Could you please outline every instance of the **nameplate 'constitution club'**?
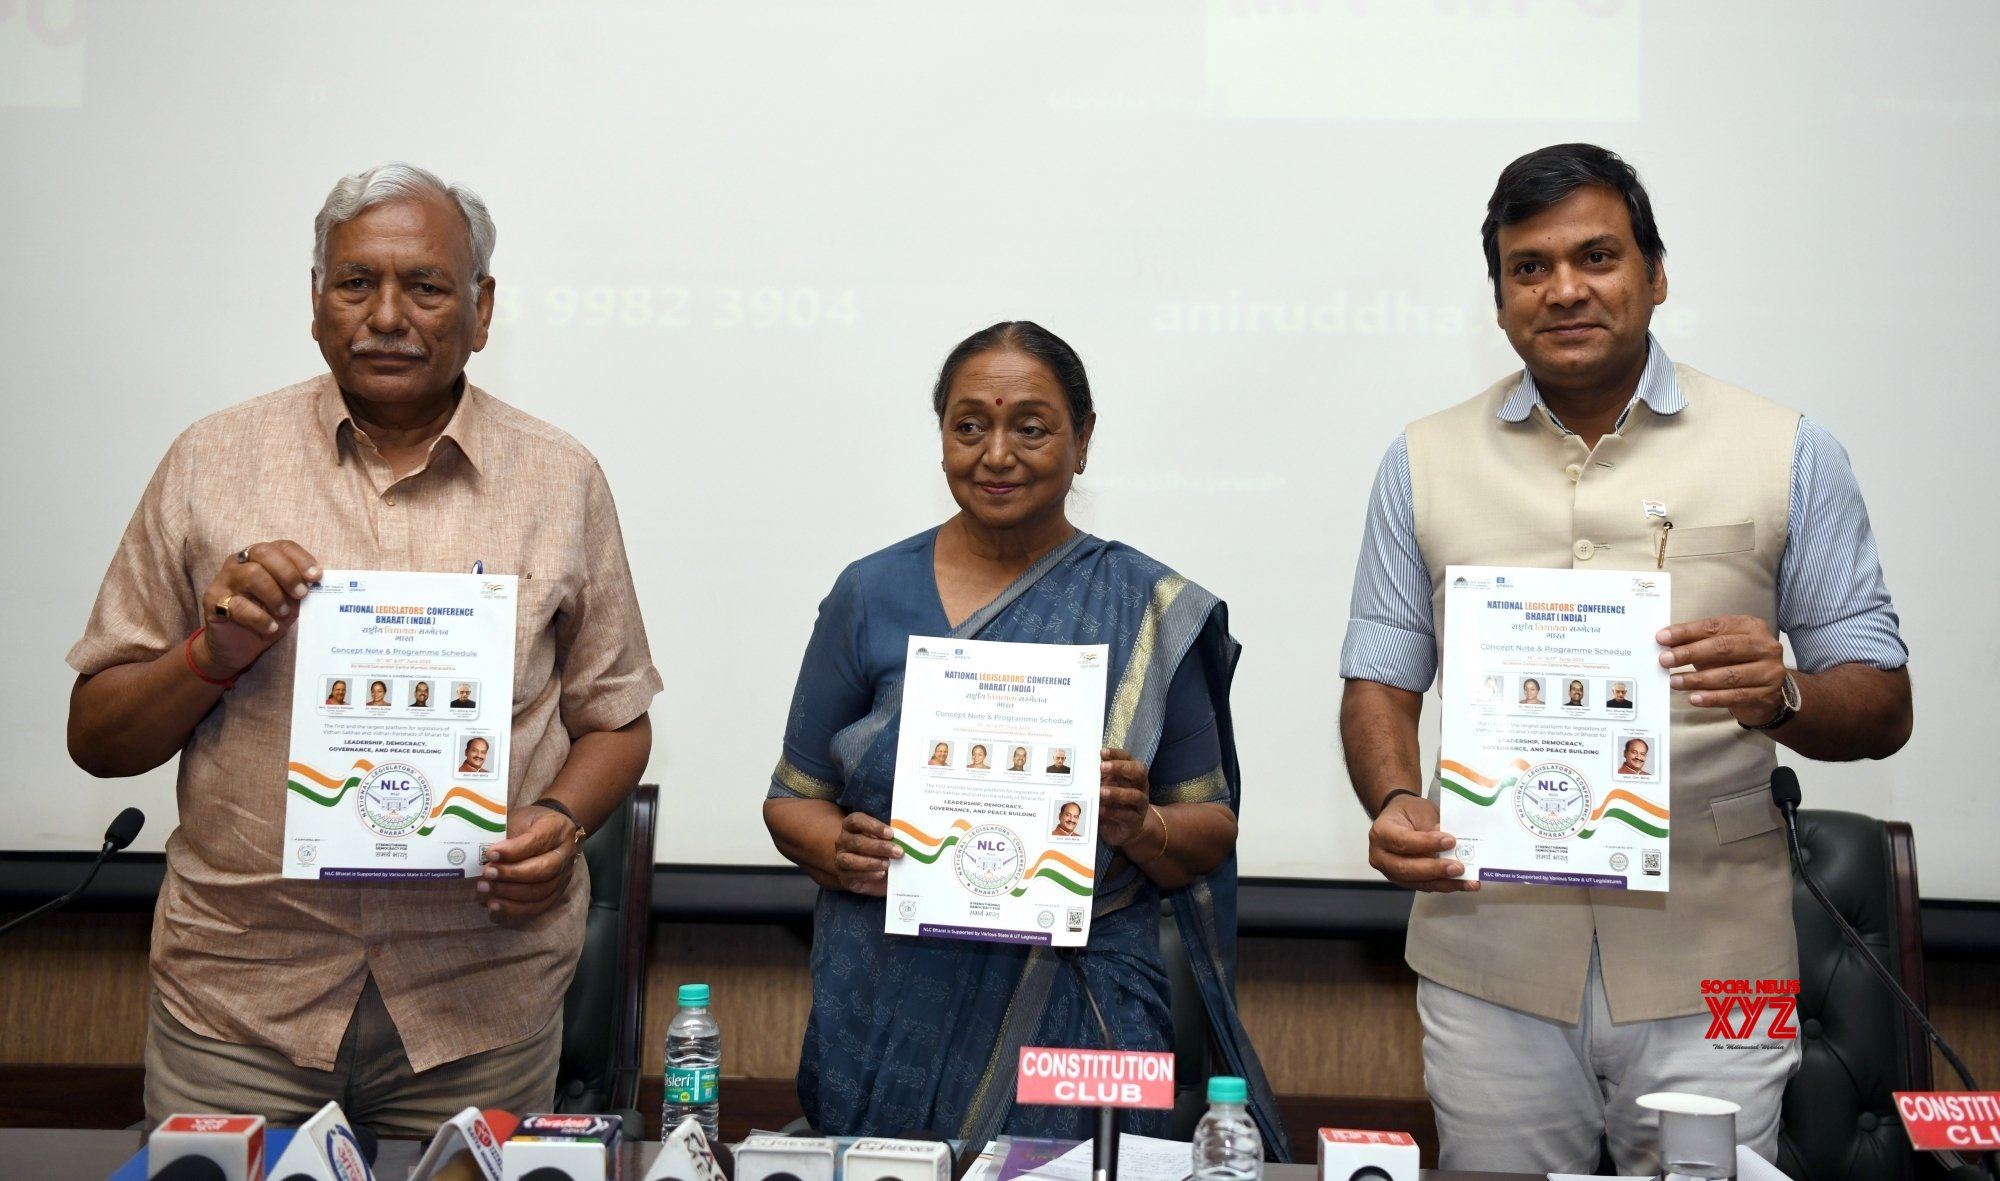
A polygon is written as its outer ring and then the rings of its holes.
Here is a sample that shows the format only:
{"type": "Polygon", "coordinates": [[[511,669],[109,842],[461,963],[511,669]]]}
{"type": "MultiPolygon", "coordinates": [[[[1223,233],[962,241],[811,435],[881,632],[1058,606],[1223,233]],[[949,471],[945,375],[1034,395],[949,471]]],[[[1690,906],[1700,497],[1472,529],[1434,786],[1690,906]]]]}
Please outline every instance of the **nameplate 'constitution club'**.
{"type": "Polygon", "coordinates": [[[1894,1100],[1913,1147],[1922,1151],[1985,1152],[2000,1151],[2000,1091],[1979,1092],[1894,1092],[1894,1100]]]}
{"type": "Polygon", "coordinates": [[[1175,1057],[1171,1052],[1025,1047],[1019,1053],[1016,1102],[1026,1104],[1134,1108],[1164,1110],[1173,1108],[1175,1097],[1175,1057]]]}

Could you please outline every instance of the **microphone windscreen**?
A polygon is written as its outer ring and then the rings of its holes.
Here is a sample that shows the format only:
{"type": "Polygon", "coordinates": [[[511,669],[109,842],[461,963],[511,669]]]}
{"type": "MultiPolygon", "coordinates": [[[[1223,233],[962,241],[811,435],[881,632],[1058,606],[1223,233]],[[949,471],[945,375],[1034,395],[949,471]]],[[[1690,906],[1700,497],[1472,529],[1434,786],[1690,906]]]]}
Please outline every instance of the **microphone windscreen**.
{"type": "Polygon", "coordinates": [[[218,1163],[206,1157],[186,1156],[174,1160],[152,1173],[150,1181],[226,1181],[226,1174],[218,1163]]]}
{"type": "Polygon", "coordinates": [[[1772,773],[1771,788],[1774,801],[1781,809],[1788,807],[1796,808],[1802,800],[1802,793],[1796,773],[1791,768],[1784,766],[1777,766],[1772,773]]]}
{"type": "Polygon", "coordinates": [[[143,812],[135,807],[127,807],[110,824],[104,834],[104,841],[114,852],[125,848],[136,838],[144,824],[145,818],[143,812]]]}

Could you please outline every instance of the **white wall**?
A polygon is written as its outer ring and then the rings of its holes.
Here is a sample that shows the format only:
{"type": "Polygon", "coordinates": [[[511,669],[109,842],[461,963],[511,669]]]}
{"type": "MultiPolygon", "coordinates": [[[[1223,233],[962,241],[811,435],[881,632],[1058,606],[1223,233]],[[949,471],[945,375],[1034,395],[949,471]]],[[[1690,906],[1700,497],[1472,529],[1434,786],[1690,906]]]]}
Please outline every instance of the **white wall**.
{"type": "Polygon", "coordinates": [[[1649,182],[1668,246],[1673,295],[1655,325],[1674,357],[1806,410],[1846,442],[1869,498],[1918,683],[1918,736],[1887,764],[1804,770],[1809,802],[1915,820],[1928,895],[2000,898],[1985,839],[2000,813],[1975,764],[1999,641],[1986,447],[1996,420],[1989,327],[1994,301],[2000,10],[1982,0],[1913,3],[1578,0],[1050,0],[1046,2],[96,3],[19,0],[0,11],[0,333],[9,434],[0,707],[6,849],[93,848],[104,821],[127,801],[148,807],[153,848],[169,830],[171,774],[100,784],[72,768],[63,751],[67,651],[145,479],[175,433],[197,417],[321,369],[307,331],[310,218],[336,175],[394,157],[413,160],[480,190],[499,220],[500,315],[474,380],[591,445],[617,491],[665,692],[654,708],[668,862],[773,863],[757,813],[815,604],[843,563],[945,517],[927,387],[950,345],[997,318],[1034,317],[1070,339],[1089,362],[1102,412],[1080,523],[1149,550],[1227,598],[1246,650],[1235,699],[1248,792],[1242,841],[1246,874],[1367,878],[1362,821],[1337,767],[1337,658],[1365,494],[1379,455],[1405,420],[1468,396],[1515,363],[1493,321],[1476,229],[1500,166],[1543,143],[1592,139],[1627,154],[1649,182]]]}

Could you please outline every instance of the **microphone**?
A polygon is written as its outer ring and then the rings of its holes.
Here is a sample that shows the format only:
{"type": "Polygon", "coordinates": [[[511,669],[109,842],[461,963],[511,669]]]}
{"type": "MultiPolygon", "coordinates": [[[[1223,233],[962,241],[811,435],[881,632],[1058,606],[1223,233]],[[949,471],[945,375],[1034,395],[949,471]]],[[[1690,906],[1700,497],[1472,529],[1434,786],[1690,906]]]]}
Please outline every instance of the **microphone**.
{"type": "Polygon", "coordinates": [[[103,838],[105,855],[121,851],[131,844],[143,827],[145,820],[143,812],[135,807],[127,807],[117,815],[107,828],[103,838]]]}
{"type": "Polygon", "coordinates": [[[173,1160],[151,1174],[149,1181],[226,1181],[226,1174],[220,1165],[207,1157],[186,1156],[173,1160]]]}
{"type": "Polygon", "coordinates": [[[79,895],[88,887],[107,858],[128,846],[136,837],[143,826],[145,818],[143,812],[135,807],[126,807],[106,828],[101,849],[82,881],[74,888],[65,894],[0,926],[0,935],[64,905],[79,895]]]}
{"type": "Polygon", "coordinates": [[[1802,801],[1802,790],[1796,774],[1790,767],[1780,765],[1773,770],[1770,787],[1774,802],[1790,823],[1795,820],[1795,814],[1802,801]]]}
{"type": "MultiPolygon", "coordinates": [[[[1096,1115],[1091,1181],[1116,1181],[1121,1130],[1119,1109],[1107,1103],[1098,1107],[1096,1115]]],[[[1091,988],[1078,952],[1065,948],[1059,955],[1075,971],[1080,987],[1099,1030],[1105,1050],[1117,1050],[1111,1031],[1091,988]]]]}
{"type": "MultiPolygon", "coordinates": [[[[1772,797],[1785,822],[1791,858],[1796,871],[1821,909],[1832,919],[1845,938],[1860,954],[1860,958],[1897,1001],[1902,1009],[1917,1021],[1929,1042],[1936,1046],[1970,1092],[1981,1089],[1959,1056],[1938,1032],[1920,1007],[1913,1001],[1830,899],[1806,866],[1802,851],[1797,822],[1797,812],[1802,800],[1802,790],[1796,773],[1790,767],[1778,766],[1772,772],[1770,787],[1772,797]]],[[[1993,1154],[1987,1154],[1986,1166],[1989,1173],[2000,1180],[2000,1167],[1996,1167],[1993,1154]]]]}
{"type": "MultiPolygon", "coordinates": [[[[441,1125],[410,1175],[412,1181],[482,1181],[502,1174],[502,1146],[519,1124],[518,1117],[499,1109],[467,1107],[441,1125]]],[[[374,1160],[375,1142],[372,1136],[361,1141],[372,1165],[374,1160]]]]}

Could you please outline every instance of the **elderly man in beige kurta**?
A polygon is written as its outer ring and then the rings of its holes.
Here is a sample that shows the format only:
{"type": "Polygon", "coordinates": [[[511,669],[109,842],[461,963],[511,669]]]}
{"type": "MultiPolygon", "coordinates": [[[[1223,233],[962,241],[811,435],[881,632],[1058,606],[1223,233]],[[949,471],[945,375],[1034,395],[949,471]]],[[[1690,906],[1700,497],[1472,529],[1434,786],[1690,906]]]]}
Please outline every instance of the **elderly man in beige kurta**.
{"type": "Polygon", "coordinates": [[[114,557],[85,634],[68,659],[80,675],[71,708],[71,754],[94,774],[135,774],[179,753],[178,808],[152,939],[153,1010],[147,1045],[149,1119],[174,1109],[247,1110],[294,1122],[330,1098],[378,1129],[422,1134],[467,1103],[542,1107],[552,1096],[562,1000],[580,947],[589,886],[572,867],[580,837],[617,807],[642,771],[651,745],[646,710],[662,683],[650,660],[611,494],[596,460],[576,441],[467,383],[462,366],[484,342],[492,302],[491,223],[476,197],[409,166],[393,165],[343,179],[321,215],[314,271],[314,331],[332,372],[207,417],[177,438],[151,481],[114,557]],[[510,573],[519,576],[507,839],[494,845],[480,880],[363,885],[282,879],[280,871],[297,600],[323,568],[510,573]]]}

